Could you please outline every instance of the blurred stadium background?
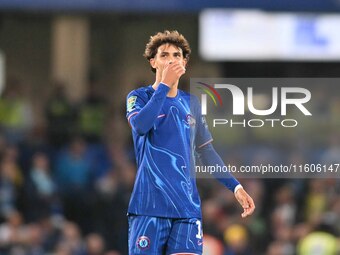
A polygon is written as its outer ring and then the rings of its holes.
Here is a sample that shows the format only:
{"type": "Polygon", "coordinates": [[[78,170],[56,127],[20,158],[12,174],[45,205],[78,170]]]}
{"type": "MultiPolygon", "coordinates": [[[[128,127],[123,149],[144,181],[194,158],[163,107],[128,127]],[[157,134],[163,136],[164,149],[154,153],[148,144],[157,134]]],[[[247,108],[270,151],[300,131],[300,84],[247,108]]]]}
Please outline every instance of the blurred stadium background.
{"type": "MultiPolygon", "coordinates": [[[[181,82],[182,87],[188,86],[190,77],[340,77],[340,2],[336,0],[300,0],[274,1],[258,0],[250,1],[194,0],[180,1],[104,0],[90,1],[0,0],[0,254],[127,255],[127,227],[126,210],[133,185],[136,168],[129,127],[125,119],[125,97],[132,89],[153,82],[153,76],[142,54],[150,35],[166,29],[175,29],[184,34],[190,43],[193,51],[186,76],[181,82]]],[[[287,179],[246,179],[241,181],[254,198],[257,208],[254,216],[245,220],[240,219],[240,210],[231,193],[214,180],[199,180],[204,215],[205,255],[324,255],[339,254],[340,206],[340,179],[287,179]]],[[[318,113],[320,126],[294,134],[281,132],[254,132],[248,129],[240,129],[216,135],[214,144],[226,161],[236,165],[263,162],[340,162],[340,89],[330,90],[315,86],[312,91],[314,112],[318,113]]]]}

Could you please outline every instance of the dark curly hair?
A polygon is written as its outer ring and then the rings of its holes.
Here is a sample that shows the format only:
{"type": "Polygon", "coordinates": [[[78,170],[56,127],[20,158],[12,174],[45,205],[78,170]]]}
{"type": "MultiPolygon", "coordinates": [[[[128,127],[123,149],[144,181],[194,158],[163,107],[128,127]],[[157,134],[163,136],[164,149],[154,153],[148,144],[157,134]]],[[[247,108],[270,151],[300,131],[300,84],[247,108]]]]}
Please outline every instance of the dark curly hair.
{"type": "MultiPolygon", "coordinates": [[[[177,47],[182,49],[183,57],[189,61],[189,56],[191,52],[190,46],[188,42],[183,35],[178,32],[179,31],[174,30],[172,31],[166,30],[163,32],[159,32],[156,34],[150,37],[150,39],[146,46],[143,56],[148,60],[155,57],[157,53],[158,48],[162,45],[165,44],[171,44],[177,47]]],[[[156,69],[152,68],[151,68],[153,72],[156,72],[156,69]]]]}

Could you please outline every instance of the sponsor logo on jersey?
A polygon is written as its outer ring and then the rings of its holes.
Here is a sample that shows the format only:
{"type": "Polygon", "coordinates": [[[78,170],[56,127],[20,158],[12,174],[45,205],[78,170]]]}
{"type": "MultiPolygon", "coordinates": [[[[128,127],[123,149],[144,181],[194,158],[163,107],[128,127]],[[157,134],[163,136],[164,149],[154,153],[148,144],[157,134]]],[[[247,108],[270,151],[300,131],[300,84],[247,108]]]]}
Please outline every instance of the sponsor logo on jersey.
{"type": "Polygon", "coordinates": [[[150,239],[146,236],[140,236],[137,240],[136,244],[139,249],[144,250],[148,249],[150,246],[150,239]]]}

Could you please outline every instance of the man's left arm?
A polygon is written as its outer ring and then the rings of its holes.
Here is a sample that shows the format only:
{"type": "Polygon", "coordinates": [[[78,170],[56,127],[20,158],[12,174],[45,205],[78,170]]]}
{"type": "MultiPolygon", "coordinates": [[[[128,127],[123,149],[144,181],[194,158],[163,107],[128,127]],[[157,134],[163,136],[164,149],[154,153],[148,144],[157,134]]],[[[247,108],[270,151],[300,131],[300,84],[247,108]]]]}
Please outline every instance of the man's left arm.
{"type": "MultiPolygon", "coordinates": [[[[225,167],[225,165],[221,158],[215,150],[212,144],[213,139],[211,134],[208,128],[205,118],[201,113],[201,108],[197,97],[191,97],[191,107],[196,118],[196,126],[197,130],[195,138],[196,151],[202,163],[207,166],[218,166],[225,167]]],[[[234,176],[230,173],[223,173],[222,178],[214,173],[214,177],[217,179],[229,189],[233,192],[237,200],[241,205],[245,211],[241,215],[243,218],[249,216],[254,212],[255,206],[253,200],[243,188],[234,176]]]]}
{"type": "MultiPolygon", "coordinates": [[[[223,184],[230,190],[233,191],[235,196],[237,200],[243,208],[244,210],[241,216],[244,218],[251,215],[255,209],[255,205],[253,199],[249,195],[243,188],[242,186],[232,174],[227,172],[223,174],[223,178],[219,177],[221,176],[214,175],[216,179],[217,179],[223,184]]],[[[202,163],[207,166],[214,166],[219,165],[217,166],[225,167],[225,165],[221,158],[215,150],[211,143],[211,141],[203,146],[199,147],[196,151],[197,152],[202,163]]]]}

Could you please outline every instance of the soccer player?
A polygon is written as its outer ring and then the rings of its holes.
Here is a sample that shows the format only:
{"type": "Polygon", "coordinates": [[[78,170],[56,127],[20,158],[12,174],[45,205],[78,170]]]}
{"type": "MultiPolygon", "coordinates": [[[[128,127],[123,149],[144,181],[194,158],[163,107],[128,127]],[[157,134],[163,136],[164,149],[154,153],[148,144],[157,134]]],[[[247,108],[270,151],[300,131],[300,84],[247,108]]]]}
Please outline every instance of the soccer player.
{"type": "MultiPolygon", "coordinates": [[[[194,166],[194,154],[198,155],[204,165],[225,165],[214,149],[211,143],[213,139],[201,114],[198,99],[183,91],[178,89],[179,78],[185,73],[191,50],[187,40],[176,31],[164,31],[152,36],[146,47],[144,55],[147,59],[156,75],[154,84],[137,89],[129,93],[127,97],[127,118],[131,127],[138,169],[134,187],[128,210],[129,230],[129,254],[166,255],[185,255],[202,254],[203,235],[202,226],[201,206],[195,179],[191,173],[194,166]]],[[[255,208],[253,200],[234,177],[230,174],[222,179],[218,178],[226,187],[234,193],[236,198],[243,208],[242,218],[252,214],[255,208]]]]}

